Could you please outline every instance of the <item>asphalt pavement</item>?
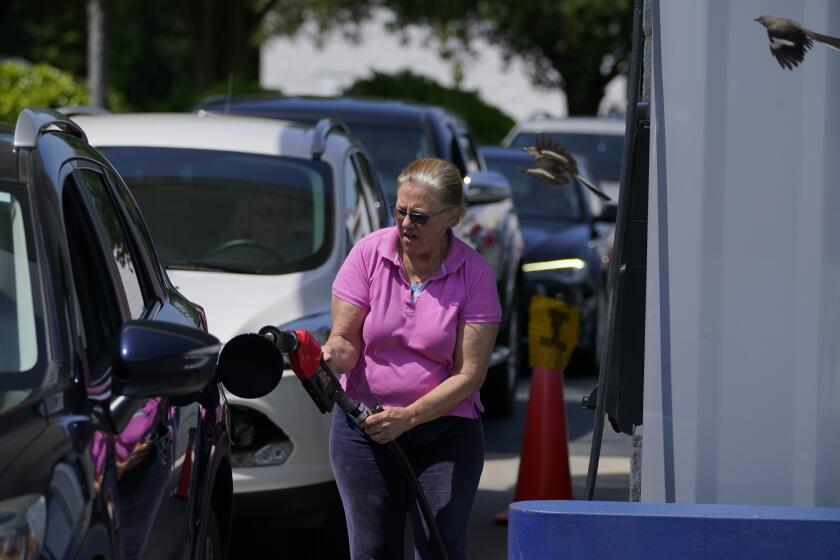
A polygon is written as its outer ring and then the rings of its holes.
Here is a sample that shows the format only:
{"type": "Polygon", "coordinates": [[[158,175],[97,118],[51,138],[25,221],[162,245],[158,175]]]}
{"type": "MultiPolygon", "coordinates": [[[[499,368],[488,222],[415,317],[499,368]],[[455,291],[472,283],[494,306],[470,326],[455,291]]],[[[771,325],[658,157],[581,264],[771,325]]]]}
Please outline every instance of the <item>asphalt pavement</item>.
{"type": "MultiPolygon", "coordinates": [[[[521,442],[525,420],[529,390],[528,378],[520,379],[516,408],[512,417],[508,419],[485,418],[486,453],[484,469],[469,524],[467,551],[468,558],[480,560],[502,560],[507,558],[507,526],[494,523],[494,516],[505,510],[513,499],[518,471],[521,442]]],[[[594,420],[594,411],[581,408],[581,399],[590,393],[598,377],[577,375],[564,379],[564,393],[567,427],[569,435],[569,454],[573,499],[580,499],[584,497],[594,420]]],[[[629,501],[629,469],[632,446],[631,438],[623,434],[616,434],[607,423],[604,430],[595,495],[595,500],[629,501]]]]}
{"type": "MultiPolygon", "coordinates": [[[[514,497],[519,465],[520,448],[528,403],[529,378],[521,378],[514,413],[509,419],[485,418],[485,437],[486,445],[485,466],[469,523],[467,551],[468,558],[478,560],[502,560],[507,558],[507,526],[494,523],[494,516],[505,510],[514,497]]],[[[281,527],[250,527],[235,523],[230,558],[257,558],[325,559],[344,556],[323,552],[323,546],[334,544],[335,536],[322,534],[315,530],[289,529],[281,527]]],[[[583,409],[580,404],[583,396],[588,395],[597,381],[597,377],[577,375],[564,379],[564,395],[565,399],[573,498],[581,499],[584,494],[593,427],[594,411],[583,409]]],[[[595,495],[595,500],[627,501],[629,497],[629,468],[632,446],[630,437],[616,433],[606,424],[604,432],[600,463],[595,495]]]]}

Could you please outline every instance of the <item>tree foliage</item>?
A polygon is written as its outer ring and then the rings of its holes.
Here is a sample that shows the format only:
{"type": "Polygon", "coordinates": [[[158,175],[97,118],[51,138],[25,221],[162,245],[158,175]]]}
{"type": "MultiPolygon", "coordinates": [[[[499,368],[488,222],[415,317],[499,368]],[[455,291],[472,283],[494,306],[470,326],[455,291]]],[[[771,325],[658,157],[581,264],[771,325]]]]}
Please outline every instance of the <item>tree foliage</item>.
{"type": "MultiPolygon", "coordinates": [[[[348,30],[352,37],[356,25],[370,17],[376,9],[385,8],[391,12],[390,28],[397,31],[416,26],[426,29],[430,40],[444,57],[453,60],[458,68],[467,66],[476,46],[475,39],[482,38],[501,48],[506,59],[518,58],[524,61],[536,86],[563,89],[566,94],[569,112],[573,114],[595,114],[607,83],[626,69],[631,45],[633,0],[440,0],[302,0],[300,3],[318,7],[306,12],[306,18],[315,22],[319,33],[335,29],[348,30]]],[[[301,28],[298,21],[284,29],[271,29],[272,33],[293,34],[301,28]]]]}
{"type": "Polygon", "coordinates": [[[393,27],[400,28],[414,24],[426,26],[446,53],[456,56],[473,45],[476,38],[481,37],[502,48],[506,58],[519,57],[529,66],[534,85],[563,89],[566,93],[569,110],[571,114],[595,114],[607,83],[624,70],[631,47],[632,15],[633,0],[556,0],[549,2],[538,0],[389,0],[384,3],[395,12],[393,27]]]}
{"type": "MultiPolygon", "coordinates": [[[[69,73],[45,63],[33,64],[17,59],[0,60],[0,122],[15,122],[20,111],[27,107],[44,107],[57,108],[70,105],[87,104],[89,100],[89,94],[86,85],[69,73]]],[[[116,110],[125,110],[125,101],[119,93],[111,89],[108,93],[109,103],[116,110]]]]}
{"type": "Polygon", "coordinates": [[[17,60],[9,59],[0,62],[0,113],[0,121],[15,123],[22,108],[31,107],[50,107],[55,108],[67,105],[84,104],[88,99],[88,94],[85,86],[77,81],[72,75],[46,64],[31,65],[17,60]]]}
{"type": "MultiPolygon", "coordinates": [[[[506,58],[519,57],[528,64],[535,85],[564,88],[571,113],[595,113],[606,83],[622,70],[630,48],[632,0],[371,0],[134,0],[101,0],[107,17],[108,58],[107,67],[111,86],[122,93],[130,110],[185,110],[208,90],[224,88],[232,75],[236,84],[254,84],[258,78],[259,45],[270,36],[299,34],[305,23],[314,23],[316,41],[332,29],[358,39],[359,25],[381,9],[391,10],[391,27],[398,30],[420,25],[442,54],[466,66],[479,36],[502,48],[506,58]]],[[[81,78],[86,75],[86,0],[5,0],[0,3],[0,56],[18,56],[33,62],[45,62],[81,78]]]]}
{"type": "Polygon", "coordinates": [[[440,106],[460,115],[468,124],[479,143],[498,144],[516,122],[498,108],[483,101],[477,92],[448,88],[431,79],[406,70],[395,74],[390,74],[375,72],[369,77],[358,80],[349,86],[343,93],[347,95],[366,97],[379,97],[440,106]]]}
{"type": "MultiPolygon", "coordinates": [[[[258,41],[260,23],[268,12],[290,2],[266,0],[182,0],[178,2],[167,0],[103,0],[102,5],[106,14],[107,66],[110,87],[122,93],[125,108],[142,111],[187,109],[207,92],[226,88],[232,75],[236,91],[253,91],[257,77],[259,48],[258,41]]],[[[43,62],[59,68],[81,79],[86,75],[87,31],[86,0],[6,0],[0,3],[0,55],[12,55],[34,62],[43,62]]]]}

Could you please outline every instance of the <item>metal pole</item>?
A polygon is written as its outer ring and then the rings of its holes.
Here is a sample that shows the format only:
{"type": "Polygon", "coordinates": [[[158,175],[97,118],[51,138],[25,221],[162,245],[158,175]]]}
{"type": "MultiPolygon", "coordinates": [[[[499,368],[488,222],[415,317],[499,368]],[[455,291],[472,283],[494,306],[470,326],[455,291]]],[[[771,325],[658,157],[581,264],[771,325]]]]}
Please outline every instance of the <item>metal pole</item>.
{"type": "Polygon", "coordinates": [[[106,92],[107,88],[106,55],[106,16],[100,0],[88,0],[87,5],[88,27],[88,63],[87,82],[91,105],[101,108],[107,108],[106,92]]]}
{"type": "Polygon", "coordinates": [[[629,188],[631,165],[636,139],[636,109],[639,97],[642,51],[642,38],[643,0],[635,0],[633,14],[633,30],[630,72],[628,88],[628,106],[626,114],[626,126],[625,141],[623,149],[619,199],[615,233],[614,256],[610,265],[609,288],[609,300],[605,341],[600,360],[599,377],[597,392],[596,409],[585,493],[587,501],[593,499],[601,448],[608,390],[607,384],[609,368],[615,367],[612,357],[616,338],[615,333],[618,285],[620,281],[621,265],[624,259],[624,229],[628,219],[630,203],[629,188]]]}

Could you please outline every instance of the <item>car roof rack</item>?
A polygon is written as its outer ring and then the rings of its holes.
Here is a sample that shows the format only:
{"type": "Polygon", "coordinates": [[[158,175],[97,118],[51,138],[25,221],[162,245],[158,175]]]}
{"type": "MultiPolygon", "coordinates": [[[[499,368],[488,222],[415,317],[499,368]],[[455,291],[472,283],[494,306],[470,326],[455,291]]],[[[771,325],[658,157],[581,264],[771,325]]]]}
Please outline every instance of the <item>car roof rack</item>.
{"type": "Polygon", "coordinates": [[[52,109],[42,108],[24,109],[19,115],[16,123],[13,143],[14,149],[25,149],[34,148],[37,139],[43,134],[52,130],[58,130],[75,136],[87,142],[86,136],[82,129],[66,115],[52,109]]]}
{"type": "Polygon", "coordinates": [[[311,149],[312,158],[316,160],[320,160],[326,150],[326,146],[327,138],[332,131],[339,130],[348,136],[352,136],[350,130],[346,124],[341,121],[328,118],[323,118],[318,121],[314,128],[314,136],[311,149]]]}

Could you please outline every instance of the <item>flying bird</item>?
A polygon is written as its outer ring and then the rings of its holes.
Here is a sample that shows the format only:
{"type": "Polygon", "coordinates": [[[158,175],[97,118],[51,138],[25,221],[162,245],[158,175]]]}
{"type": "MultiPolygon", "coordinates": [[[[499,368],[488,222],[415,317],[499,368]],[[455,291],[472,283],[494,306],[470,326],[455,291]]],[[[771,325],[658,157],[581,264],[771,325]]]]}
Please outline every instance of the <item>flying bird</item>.
{"type": "Polygon", "coordinates": [[[785,18],[764,15],[754,19],[767,29],[771,53],[777,60],[782,67],[791,70],[799,65],[803,60],[806,53],[813,45],[814,40],[836,50],[840,50],[840,38],[820,34],[810,30],[795,21],[785,18]]]}
{"type": "Polygon", "coordinates": [[[563,186],[568,184],[571,178],[575,178],[602,200],[611,201],[610,197],[585,178],[581,176],[578,170],[576,160],[568,150],[553,138],[545,135],[538,135],[536,145],[522,148],[535,159],[533,165],[524,169],[525,173],[537,179],[554,186],[563,186]]]}

